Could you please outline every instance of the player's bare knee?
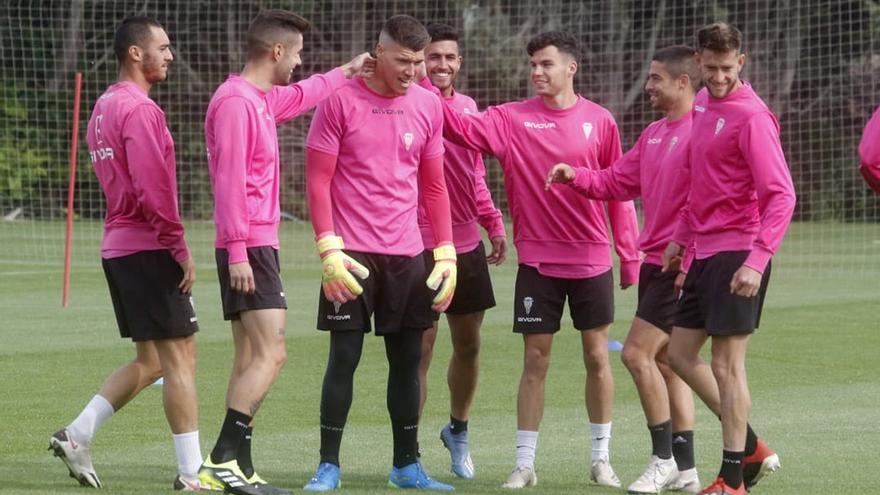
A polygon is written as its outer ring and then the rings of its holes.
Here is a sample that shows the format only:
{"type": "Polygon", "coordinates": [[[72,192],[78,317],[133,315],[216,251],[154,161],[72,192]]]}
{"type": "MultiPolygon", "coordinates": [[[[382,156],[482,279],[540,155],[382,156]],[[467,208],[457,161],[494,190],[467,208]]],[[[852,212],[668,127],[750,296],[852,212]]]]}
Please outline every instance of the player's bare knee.
{"type": "Polygon", "coordinates": [[[276,371],[280,370],[284,367],[287,362],[288,356],[287,358],[286,346],[282,345],[274,346],[270,355],[271,362],[276,371]]]}
{"type": "Polygon", "coordinates": [[[531,379],[538,379],[543,380],[549,368],[549,354],[544,352],[539,349],[527,349],[525,356],[525,361],[523,371],[524,377],[531,379]]]}
{"type": "Polygon", "coordinates": [[[474,362],[478,359],[480,348],[480,344],[479,340],[473,340],[471,341],[458,342],[454,345],[453,352],[456,360],[466,362],[474,362]]]}
{"type": "Polygon", "coordinates": [[[688,370],[696,365],[694,357],[676,348],[669,348],[667,352],[667,362],[672,371],[681,376],[687,373],[688,370]]]}
{"type": "Polygon", "coordinates": [[[652,360],[650,358],[644,351],[644,350],[636,346],[626,345],[621,353],[621,360],[622,362],[631,374],[642,373],[646,372],[652,364],[652,360]]]}
{"type": "Polygon", "coordinates": [[[663,359],[656,359],[654,362],[663,377],[667,381],[677,378],[677,375],[671,367],[667,359],[665,358],[663,359]]]}
{"type": "Polygon", "coordinates": [[[610,365],[607,348],[598,348],[594,347],[584,350],[583,358],[585,367],[588,373],[592,374],[610,372],[610,365]]]}

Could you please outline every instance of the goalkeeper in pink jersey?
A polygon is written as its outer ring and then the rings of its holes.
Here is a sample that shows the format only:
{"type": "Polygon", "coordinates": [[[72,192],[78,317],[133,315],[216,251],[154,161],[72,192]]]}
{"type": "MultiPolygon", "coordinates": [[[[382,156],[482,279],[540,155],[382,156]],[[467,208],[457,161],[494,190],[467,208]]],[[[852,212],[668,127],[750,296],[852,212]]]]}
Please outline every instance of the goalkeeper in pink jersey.
{"type": "MultiPolygon", "coordinates": [[[[480,341],[480,330],[485,310],[496,306],[488,265],[499,265],[506,259],[507,241],[501,213],[495,206],[485,181],[485,167],[480,153],[445,141],[444,173],[450,199],[454,243],[458,258],[456,296],[445,312],[453,348],[448,367],[447,380],[450,396],[450,422],[439,432],[442,442],[450,452],[452,473],[462,478],[474,478],[474,466],[469,452],[468,433],[468,419],[478,380],[480,341]],[[493,249],[488,257],[480,237],[479,226],[486,230],[493,249]]],[[[461,66],[457,31],[446,24],[431,24],[427,27],[432,40],[425,52],[427,74],[446,100],[460,113],[478,113],[476,102],[453,87],[461,66]]],[[[434,313],[434,325],[423,333],[420,372],[421,399],[419,412],[421,417],[427,395],[427,375],[438,330],[439,313],[434,313]]],[[[429,267],[433,266],[432,250],[435,244],[427,210],[422,206],[419,211],[419,223],[425,248],[425,260],[429,267]]]]}
{"type": "Polygon", "coordinates": [[[163,111],[148,95],[152,87],[165,80],[173,57],[168,34],[156,20],[146,17],[132,17],[124,20],[115,33],[114,49],[119,65],[118,80],[97,99],[87,130],[88,149],[95,172],[106,199],[106,213],[101,248],[102,263],[121,336],[135,342],[136,358],[107,377],[101,388],[73,422],[50,437],[50,449],[67,465],[70,475],[84,486],[98,488],[102,486],[92,465],[90,450],[94,435],[108,419],[159,377],[165,378],[162,392],[166,418],[171,428],[178,464],[178,474],[173,483],[174,490],[200,490],[197,473],[202,460],[199,441],[195,372],[196,360],[194,334],[199,329],[192,302],[191,289],[195,280],[195,264],[184,237],[184,229],[179,216],[174,145],[163,111]]]}
{"type": "MultiPolygon", "coordinates": [[[[519,488],[536,485],[535,463],[538,429],[543,414],[545,381],[554,333],[559,330],[566,299],[575,329],[579,330],[587,376],[585,398],[589,419],[592,448],[590,478],[603,486],[621,486],[610,464],[609,448],[614,387],[608,355],[608,333],[614,312],[612,266],[605,203],[587,199],[570,188],[554,188],[548,193],[544,191],[547,163],[563,162],[596,170],[609,167],[621,154],[617,124],[608,110],[574,92],[574,76],[578,69],[578,46],[573,36],[563,32],[547,32],[534,37],[528,44],[532,84],[538,95],[532,99],[495,106],[478,115],[460,114],[444,101],[444,136],[453,143],[498,157],[501,165],[513,223],[513,234],[519,262],[514,304],[514,332],[523,334],[524,366],[520,382],[517,405],[516,464],[504,488],[519,488]]],[[[633,202],[607,202],[616,248],[621,261],[621,288],[637,283],[640,262],[636,242],[638,227],[633,202]]]]}
{"type": "Polygon", "coordinates": [[[701,79],[693,48],[682,46],[672,46],[660,50],[653,55],[645,87],[653,108],[665,113],[665,117],[650,124],[642,133],[635,145],[609,168],[600,171],[557,164],[549,171],[547,183],[565,183],[589,198],[605,200],[630,200],[641,196],[644,215],[644,226],[639,238],[639,248],[646,255],[639,274],[638,307],[621,356],[636,385],[647,421],[652,443],[652,459],[643,474],[628,487],[629,493],[658,493],[664,490],[700,491],[700,486],[695,466],[693,442],[694,402],[691,390],[669,367],[666,360],[666,350],[677,306],[674,291],[675,270],[662,271],[662,255],[674,232],[680,210],[685,204],[689,186],[682,171],[688,159],[694,96],[701,79]]]}
{"type": "Polygon", "coordinates": [[[307,193],[312,222],[323,269],[317,327],[330,333],[330,347],[320,404],[320,461],[314,477],[303,487],[307,491],[330,491],[340,487],[340,445],[352,399],[354,373],[360,359],[366,334],[373,329],[383,338],[389,367],[387,401],[393,436],[393,466],[387,480],[392,487],[452,491],[453,487],[430,478],[420,464],[417,453],[419,394],[418,372],[423,331],[432,325],[431,309],[442,312],[450,305],[456,282],[456,250],[453,244],[449,199],[443,175],[442,111],[438,99],[415,83],[415,68],[424,61],[424,50],[431,39],[423,26],[410,16],[398,15],[386,20],[377,42],[375,77],[351,81],[318,107],[307,138],[307,193]],[[420,198],[426,209],[436,246],[433,250],[434,268],[428,273],[422,254],[424,247],[418,224],[418,207],[420,198]],[[437,291],[432,303],[425,285],[437,291]]]}
{"type": "Polygon", "coordinates": [[[291,73],[301,63],[300,52],[303,47],[303,34],[310,26],[308,21],[290,11],[264,10],[252,21],[247,34],[247,61],[241,74],[232,74],[215,91],[207,110],[205,131],[211,181],[214,197],[215,251],[224,319],[231,321],[235,354],[226,400],[226,415],[217,440],[199,475],[203,483],[230,493],[278,493],[286,491],[268,485],[254,470],[251,455],[252,420],[286,360],[284,327],[286,303],[280,276],[278,231],[280,220],[280,166],[277,125],[288,121],[309,110],[352,78],[371,68],[369,54],[363,53],[339,68],[290,85],[291,73]]]}
{"type": "Polygon", "coordinates": [[[876,192],[880,195],[880,107],[878,107],[865,128],[859,146],[859,154],[861,162],[860,171],[868,185],[876,192]]]}
{"type": "Polygon", "coordinates": [[[689,198],[671,243],[664,254],[664,267],[687,246],[693,246],[686,255],[681,268],[686,271],[668,351],[671,366],[721,419],[723,443],[722,465],[717,479],[700,493],[708,495],[743,495],[757,482],[780,467],[778,456],[754,434],[748,423],[750,400],[745,365],[749,337],[757,329],[770,275],[770,259],[780,245],[791,220],[796,200],[790,173],[781,146],[776,118],[748,83],[739,78],[746,57],[741,51],[741,33],[732,25],[717,22],[697,30],[695,39],[704,88],[695,99],[690,158],[683,172],[690,184],[689,198]],[[712,342],[711,366],[701,359],[699,351],[711,336],[712,342]]]}

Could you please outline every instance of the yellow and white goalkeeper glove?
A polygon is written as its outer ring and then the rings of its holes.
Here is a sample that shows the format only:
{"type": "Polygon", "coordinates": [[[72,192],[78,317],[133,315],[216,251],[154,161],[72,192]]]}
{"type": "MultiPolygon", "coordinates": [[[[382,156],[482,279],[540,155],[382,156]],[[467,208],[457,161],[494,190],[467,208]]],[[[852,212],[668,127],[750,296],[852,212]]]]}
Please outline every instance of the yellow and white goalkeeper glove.
{"type": "Polygon", "coordinates": [[[317,239],[317,248],[322,260],[322,287],[325,297],[331,302],[344,303],[353,300],[364,291],[353,274],[362,279],[369,278],[369,270],[354,259],[342,252],[344,245],[341,237],[331,234],[317,239]]]}
{"type": "Polygon", "coordinates": [[[434,267],[427,279],[426,283],[429,288],[433,290],[439,290],[433,300],[432,309],[437,312],[442,312],[446,310],[452,301],[456,285],[457,277],[456,252],[454,246],[450,244],[446,244],[435,248],[433,251],[434,261],[434,267]]]}

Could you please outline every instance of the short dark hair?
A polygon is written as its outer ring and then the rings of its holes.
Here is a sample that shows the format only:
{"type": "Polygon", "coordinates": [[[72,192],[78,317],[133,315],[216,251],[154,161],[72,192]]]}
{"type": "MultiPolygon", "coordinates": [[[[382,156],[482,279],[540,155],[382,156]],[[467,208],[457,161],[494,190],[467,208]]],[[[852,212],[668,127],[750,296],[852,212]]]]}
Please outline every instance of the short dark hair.
{"type": "Polygon", "coordinates": [[[164,29],[162,25],[156,20],[150,17],[144,16],[133,16],[124,19],[115,32],[114,41],[114,51],[117,59],[120,64],[126,62],[129,47],[133,45],[143,47],[152,37],[152,27],[164,29]]]}
{"type": "Polygon", "coordinates": [[[431,39],[431,42],[446,41],[452,41],[459,42],[459,33],[455,28],[447,24],[439,23],[430,23],[427,27],[427,31],[431,39]]]}
{"type": "Polygon", "coordinates": [[[691,47],[683,45],[674,45],[666,47],[660,49],[654,53],[652,60],[664,64],[665,69],[672,77],[677,78],[687,73],[694,91],[700,86],[701,76],[696,58],[695,50],[691,47]]]}
{"type": "Polygon", "coordinates": [[[577,41],[575,37],[569,33],[564,31],[549,31],[537,35],[530,40],[527,45],[527,52],[531,57],[536,52],[550,46],[555,46],[560,52],[565,53],[571,56],[578,61],[580,57],[580,53],[577,41]]]}
{"type": "Polygon", "coordinates": [[[301,34],[309,30],[311,23],[303,17],[290,11],[279,9],[267,9],[261,11],[252,21],[248,29],[246,45],[249,59],[260,57],[268,52],[277,43],[282,43],[285,37],[291,33],[301,34]]]}
{"type": "Polygon", "coordinates": [[[381,32],[392,39],[396,43],[410,50],[417,51],[423,50],[430,43],[431,39],[425,27],[416,19],[407,15],[396,15],[387,19],[382,27],[381,32]]]}
{"type": "Polygon", "coordinates": [[[742,33],[734,25],[724,22],[717,22],[702,27],[697,30],[695,36],[695,44],[698,52],[705,50],[709,50],[715,52],[739,52],[742,45],[742,33]]]}

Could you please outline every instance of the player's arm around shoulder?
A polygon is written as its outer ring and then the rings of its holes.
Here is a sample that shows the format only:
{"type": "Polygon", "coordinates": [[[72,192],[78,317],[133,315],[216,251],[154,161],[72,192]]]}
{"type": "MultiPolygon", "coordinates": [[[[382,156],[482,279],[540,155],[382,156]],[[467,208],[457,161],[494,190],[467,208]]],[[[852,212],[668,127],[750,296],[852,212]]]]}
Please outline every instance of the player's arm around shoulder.
{"type": "Polygon", "coordinates": [[[366,52],[356,56],[348,62],[324,74],[316,74],[304,80],[285,86],[275,86],[266,96],[267,101],[272,107],[276,123],[281,124],[310,110],[347,84],[349,80],[358,77],[368,77],[372,74],[375,67],[375,60],[366,52]]]}

